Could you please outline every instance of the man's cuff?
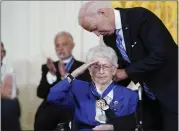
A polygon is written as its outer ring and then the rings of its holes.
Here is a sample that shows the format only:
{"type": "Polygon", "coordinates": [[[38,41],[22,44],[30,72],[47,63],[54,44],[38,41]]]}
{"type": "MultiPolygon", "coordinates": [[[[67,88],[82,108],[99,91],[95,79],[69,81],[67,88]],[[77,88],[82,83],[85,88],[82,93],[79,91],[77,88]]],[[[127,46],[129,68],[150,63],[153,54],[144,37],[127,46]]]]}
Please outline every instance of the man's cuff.
{"type": "Polygon", "coordinates": [[[53,84],[57,79],[56,75],[52,75],[49,71],[46,76],[47,80],[47,81],[49,84],[53,84]]]}

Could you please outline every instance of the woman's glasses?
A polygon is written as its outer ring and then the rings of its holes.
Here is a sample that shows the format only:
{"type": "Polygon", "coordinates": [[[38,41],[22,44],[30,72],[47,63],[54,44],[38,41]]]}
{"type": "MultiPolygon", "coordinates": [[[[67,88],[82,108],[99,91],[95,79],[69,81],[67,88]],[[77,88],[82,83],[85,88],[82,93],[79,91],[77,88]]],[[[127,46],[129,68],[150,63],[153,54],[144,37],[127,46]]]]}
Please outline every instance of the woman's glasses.
{"type": "Polygon", "coordinates": [[[95,65],[91,65],[91,68],[94,70],[99,71],[102,67],[103,71],[109,71],[112,67],[114,65],[103,65],[93,64],[95,65]]]}

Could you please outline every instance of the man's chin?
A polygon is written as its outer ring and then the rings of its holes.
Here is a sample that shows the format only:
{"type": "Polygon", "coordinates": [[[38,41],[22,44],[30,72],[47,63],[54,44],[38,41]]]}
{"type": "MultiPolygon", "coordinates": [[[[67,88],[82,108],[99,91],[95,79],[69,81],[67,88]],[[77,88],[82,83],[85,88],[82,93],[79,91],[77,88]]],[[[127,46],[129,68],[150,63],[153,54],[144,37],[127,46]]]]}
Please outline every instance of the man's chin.
{"type": "Polygon", "coordinates": [[[110,33],[106,33],[102,36],[109,36],[113,34],[112,32],[108,32],[110,33]]]}
{"type": "Polygon", "coordinates": [[[59,60],[65,60],[71,57],[71,55],[67,56],[58,56],[59,60]]]}
{"type": "Polygon", "coordinates": [[[63,56],[58,56],[58,59],[61,60],[65,60],[67,58],[63,56]]]}

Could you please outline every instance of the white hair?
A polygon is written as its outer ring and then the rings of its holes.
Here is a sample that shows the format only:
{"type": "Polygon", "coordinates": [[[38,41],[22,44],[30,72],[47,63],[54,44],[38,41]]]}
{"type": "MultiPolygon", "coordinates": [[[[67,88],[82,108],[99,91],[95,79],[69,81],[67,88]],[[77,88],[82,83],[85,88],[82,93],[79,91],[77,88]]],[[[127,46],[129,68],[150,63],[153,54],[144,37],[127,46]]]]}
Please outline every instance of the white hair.
{"type": "Polygon", "coordinates": [[[59,32],[56,34],[56,35],[54,40],[58,39],[57,38],[65,35],[68,36],[69,39],[73,41],[73,37],[72,36],[69,32],[63,31],[59,32]]]}
{"type": "Polygon", "coordinates": [[[86,61],[87,63],[92,61],[95,57],[100,57],[109,59],[110,62],[116,67],[118,67],[118,58],[115,52],[111,47],[104,45],[100,45],[96,46],[92,48],[90,48],[87,54],[86,61]]]}
{"type": "Polygon", "coordinates": [[[97,15],[98,10],[104,8],[108,8],[109,6],[106,2],[102,1],[89,1],[91,2],[87,2],[82,5],[79,11],[78,20],[78,21],[81,26],[81,19],[87,17],[94,15],[97,15]]]}

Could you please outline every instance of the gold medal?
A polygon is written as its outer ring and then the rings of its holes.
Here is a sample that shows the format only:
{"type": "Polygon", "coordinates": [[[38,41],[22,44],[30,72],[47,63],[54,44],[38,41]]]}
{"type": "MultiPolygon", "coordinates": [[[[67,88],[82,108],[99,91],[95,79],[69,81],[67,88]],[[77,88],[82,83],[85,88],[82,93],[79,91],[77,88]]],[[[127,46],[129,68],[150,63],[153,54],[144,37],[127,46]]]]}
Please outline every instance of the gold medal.
{"type": "Polygon", "coordinates": [[[99,99],[96,103],[96,107],[99,108],[101,108],[105,106],[106,104],[104,99],[99,99]]]}

